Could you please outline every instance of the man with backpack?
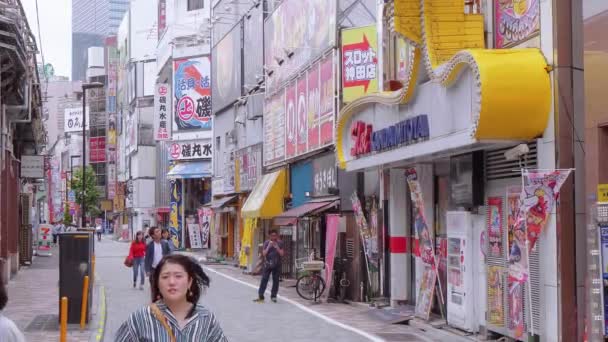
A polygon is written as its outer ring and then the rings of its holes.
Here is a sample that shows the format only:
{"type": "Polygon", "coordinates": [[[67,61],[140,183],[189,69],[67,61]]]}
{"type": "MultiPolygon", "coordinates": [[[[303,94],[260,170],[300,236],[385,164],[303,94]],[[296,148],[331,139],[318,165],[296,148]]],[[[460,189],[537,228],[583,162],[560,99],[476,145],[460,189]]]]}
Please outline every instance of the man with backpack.
{"type": "Polygon", "coordinates": [[[272,275],[272,280],[273,282],[271,292],[271,300],[276,303],[279,286],[279,280],[281,269],[281,257],[284,255],[283,242],[277,238],[279,237],[277,230],[270,230],[270,239],[264,242],[262,254],[264,258],[264,265],[262,277],[258,293],[258,298],[253,302],[264,303],[264,294],[266,290],[270,276],[272,275]]]}

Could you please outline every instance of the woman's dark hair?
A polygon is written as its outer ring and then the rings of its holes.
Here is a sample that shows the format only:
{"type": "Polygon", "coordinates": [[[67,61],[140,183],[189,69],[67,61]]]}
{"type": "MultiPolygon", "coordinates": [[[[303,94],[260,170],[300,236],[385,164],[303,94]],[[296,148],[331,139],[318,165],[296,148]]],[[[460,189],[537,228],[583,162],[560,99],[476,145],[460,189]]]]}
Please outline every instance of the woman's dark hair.
{"type": "Polygon", "coordinates": [[[187,294],[187,301],[196,305],[200,298],[203,289],[209,287],[210,279],[204,271],[201,265],[194,259],[188,256],[180,254],[171,254],[163,257],[155,269],[153,276],[153,282],[151,287],[152,301],[155,301],[162,298],[158,285],[161,271],[166,264],[174,264],[181,265],[192,280],[192,283],[187,294]]]}
{"type": "Polygon", "coordinates": [[[139,242],[145,242],[145,240],[144,233],[142,231],[138,231],[137,233],[136,231],[136,235],[134,240],[133,241],[135,244],[138,241],[137,238],[140,234],[141,236],[141,241],[139,242]]]}
{"type": "Polygon", "coordinates": [[[161,234],[168,233],[170,233],[168,229],[167,228],[163,228],[161,231],[161,234]]]}
{"type": "MultiPolygon", "coordinates": [[[[4,286],[4,281],[1,270],[0,273],[0,311],[2,311],[5,307],[8,301],[8,297],[5,285],[4,286]]],[[[5,268],[2,267],[4,261],[0,259],[0,270],[5,268]]]]}

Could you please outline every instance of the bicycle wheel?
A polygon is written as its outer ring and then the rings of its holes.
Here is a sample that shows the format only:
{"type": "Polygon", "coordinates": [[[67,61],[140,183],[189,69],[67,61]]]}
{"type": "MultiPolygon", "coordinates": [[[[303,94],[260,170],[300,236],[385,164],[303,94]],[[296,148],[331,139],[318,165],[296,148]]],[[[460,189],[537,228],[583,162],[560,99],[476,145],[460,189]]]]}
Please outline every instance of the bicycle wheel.
{"type": "Polygon", "coordinates": [[[318,275],[314,277],[313,284],[313,291],[314,299],[315,301],[320,298],[325,290],[326,286],[326,284],[323,278],[322,277],[318,275]]]}
{"type": "Polygon", "coordinates": [[[300,297],[306,300],[313,300],[314,296],[314,280],[313,276],[309,275],[304,275],[299,277],[296,284],[296,291],[300,297]]]}

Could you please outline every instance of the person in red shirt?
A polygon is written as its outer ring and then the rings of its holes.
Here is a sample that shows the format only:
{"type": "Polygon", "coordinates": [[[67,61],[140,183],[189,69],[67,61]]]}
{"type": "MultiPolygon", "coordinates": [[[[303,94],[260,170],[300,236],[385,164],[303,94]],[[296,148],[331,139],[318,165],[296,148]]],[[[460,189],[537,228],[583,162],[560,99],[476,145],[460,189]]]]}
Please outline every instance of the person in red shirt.
{"type": "Polygon", "coordinates": [[[130,248],[129,255],[133,262],[133,288],[136,288],[137,278],[139,271],[140,277],[140,290],[144,289],[145,276],[144,275],[144,265],[146,245],[143,235],[143,232],[140,231],[136,233],[135,240],[131,244],[130,248]]]}

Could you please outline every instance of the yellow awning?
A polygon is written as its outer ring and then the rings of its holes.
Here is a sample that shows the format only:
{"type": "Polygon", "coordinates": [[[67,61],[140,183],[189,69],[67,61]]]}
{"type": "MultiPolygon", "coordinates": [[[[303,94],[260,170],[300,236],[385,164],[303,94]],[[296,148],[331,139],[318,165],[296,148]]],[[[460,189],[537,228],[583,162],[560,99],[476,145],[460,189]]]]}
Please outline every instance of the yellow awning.
{"type": "Polygon", "coordinates": [[[283,201],[286,189],[286,172],[284,168],[278,171],[263,175],[258,181],[251,192],[244,205],[241,211],[242,218],[254,218],[271,219],[283,212],[283,201]]]}

